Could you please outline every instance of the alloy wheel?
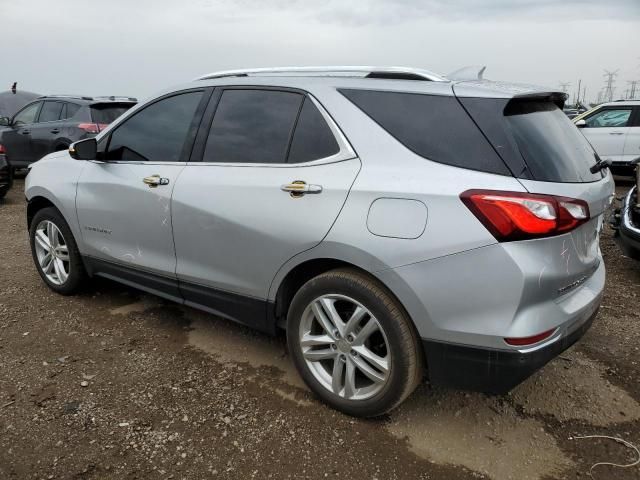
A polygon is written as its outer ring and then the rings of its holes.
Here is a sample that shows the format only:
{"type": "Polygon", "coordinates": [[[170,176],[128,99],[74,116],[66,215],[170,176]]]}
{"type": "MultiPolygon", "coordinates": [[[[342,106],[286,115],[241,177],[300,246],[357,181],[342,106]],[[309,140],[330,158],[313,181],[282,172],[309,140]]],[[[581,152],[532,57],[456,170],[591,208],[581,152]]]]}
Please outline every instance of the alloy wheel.
{"type": "Polygon", "coordinates": [[[70,258],[67,244],[60,230],[54,223],[49,220],[43,220],[37,226],[34,239],[37,259],[40,267],[45,276],[52,284],[61,285],[65,283],[69,276],[70,272],[70,258]]]}
{"type": "Polygon", "coordinates": [[[327,294],[313,300],[304,310],[300,331],[299,340],[304,360],[316,380],[325,388],[340,397],[350,400],[362,400],[373,397],[384,388],[390,378],[391,359],[389,343],[381,325],[368,309],[355,300],[345,295],[327,294]]]}

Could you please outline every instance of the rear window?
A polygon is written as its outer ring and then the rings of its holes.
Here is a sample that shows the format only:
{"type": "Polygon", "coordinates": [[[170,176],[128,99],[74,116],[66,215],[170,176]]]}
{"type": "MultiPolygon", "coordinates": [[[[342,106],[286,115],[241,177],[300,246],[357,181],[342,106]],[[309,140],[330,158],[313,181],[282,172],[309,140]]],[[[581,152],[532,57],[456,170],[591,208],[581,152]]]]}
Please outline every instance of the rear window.
{"type": "Polygon", "coordinates": [[[91,105],[91,115],[93,123],[104,124],[110,124],[117,118],[130,108],[135,104],[97,104],[95,105],[91,105]]]}
{"type": "Polygon", "coordinates": [[[557,105],[552,97],[532,99],[469,98],[460,96],[460,101],[517,178],[563,183],[577,183],[599,181],[602,177],[602,173],[591,174],[589,168],[596,163],[598,157],[591,146],[581,133],[557,105]]]}
{"type": "Polygon", "coordinates": [[[385,91],[341,89],[341,93],[407,148],[419,155],[430,160],[459,167],[504,175],[511,174],[506,166],[485,138],[455,97],[385,91]]]}
{"type": "Polygon", "coordinates": [[[589,169],[597,162],[598,158],[592,147],[581,133],[557,105],[551,102],[533,101],[511,101],[504,110],[504,117],[519,149],[534,179],[542,181],[561,182],[589,182],[601,180],[602,176],[600,172],[593,174],[589,169]]]}

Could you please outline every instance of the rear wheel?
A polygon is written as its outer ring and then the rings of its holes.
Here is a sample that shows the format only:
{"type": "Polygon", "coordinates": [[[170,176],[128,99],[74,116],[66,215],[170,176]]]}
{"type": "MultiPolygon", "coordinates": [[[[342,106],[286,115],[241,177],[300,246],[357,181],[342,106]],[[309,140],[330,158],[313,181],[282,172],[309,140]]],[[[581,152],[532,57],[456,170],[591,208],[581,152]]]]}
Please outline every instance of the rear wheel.
{"type": "Polygon", "coordinates": [[[376,280],[356,270],[341,269],[324,273],[306,283],[296,294],[289,309],[287,330],[288,346],[297,367],[309,388],[331,406],[350,415],[368,417],[384,414],[398,405],[414,390],[422,377],[422,353],[412,324],[403,309],[387,290],[376,280]]]}
{"type": "Polygon", "coordinates": [[[37,212],[32,220],[30,228],[30,240],[33,258],[38,272],[49,288],[61,294],[67,295],[75,293],[85,279],[86,275],[80,254],[70,229],[66,222],[58,210],[52,207],[47,207],[37,212]]]}

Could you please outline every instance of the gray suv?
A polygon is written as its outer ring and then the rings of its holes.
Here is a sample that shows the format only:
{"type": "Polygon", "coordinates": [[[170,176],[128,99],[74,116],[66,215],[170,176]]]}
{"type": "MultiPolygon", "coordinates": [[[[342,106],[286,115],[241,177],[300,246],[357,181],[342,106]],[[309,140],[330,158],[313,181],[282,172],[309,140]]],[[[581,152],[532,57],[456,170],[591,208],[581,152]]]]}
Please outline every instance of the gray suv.
{"type": "Polygon", "coordinates": [[[208,75],[137,105],[92,139],[86,139],[33,165],[26,181],[30,238],[36,268],[49,288],[64,295],[76,292],[89,276],[102,276],[273,334],[285,329],[291,357],[309,388],[331,406],[355,416],[378,416],[399,405],[425,376],[432,383],[499,393],[508,391],[581,337],[591,324],[600,304],[606,273],[598,243],[604,213],[613,196],[613,181],[605,165],[563,112],[564,94],[539,88],[478,80],[452,81],[421,69],[343,67],[234,71],[208,75]]]}

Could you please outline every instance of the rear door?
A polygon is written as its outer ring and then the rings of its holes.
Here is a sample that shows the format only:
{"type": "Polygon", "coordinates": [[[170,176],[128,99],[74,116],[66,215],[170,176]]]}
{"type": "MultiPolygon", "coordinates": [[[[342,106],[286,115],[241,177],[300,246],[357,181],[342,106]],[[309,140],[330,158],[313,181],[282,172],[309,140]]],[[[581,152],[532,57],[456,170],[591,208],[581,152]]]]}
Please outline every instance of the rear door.
{"type": "Polygon", "coordinates": [[[228,88],[216,91],[196,142],[194,161],[186,167],[175,188],[172,203],[174,235],[177,258],[177,275],[186,301],[209,309],[228,318],[262,328],[265,320],[265,302],[270,284],[278,269],[291,257],[318,244],[328,232],[343,204],[360,167],[360,163],[335,124],[316,100],[300,91],[256,88],[228,88]]]}
{"type": "Polygon", "coordinates": [[[62,112],[65,106],[65,102],[61,101],[52,101],[48,100],[43,103],[38,119],[38,122],[31,127],[31,142],[34,159],[38,160],[54,150],[54,143],[61,130],[63,122],[61,120],[62,112]]]}
{"type": "Polygon", "coordinates": [[[41,100],[30,104],[25,107],[12,118],[12,127],[3,131],[2,136],[2,142],[5,147],[7,154],[7,158],[11,161],[14,166],[23,167],[34,161],[35,157],[32,146],[31,139],[31,130],[37,120],[40,109],[43,103],[41,100]]]}
{"type": "Polygon", "coordinates": [[[83,170],[77,188],[76,206],[84,242],[85,254],[93,263],[96,271],[126,278],[137,275],[137,283],[179,299],[176,285],[171,286],[171,279],[175,278],[175,256],[172,232],[170,199],[179,175],[185,167],[202,110],[206,104],[206,89],[196,89],[171,94],[152,102],[124,121],[100,141],[101,156],[95,161],[89,161],[83,170]]]}
{"type": "Polygon", "coordinates": [[[626,136],[624,150],[624,161],[629,162],[640,157],[640,106],[636,106],[632,115],[632,119],[628,129],[628,132],[626,136]]]}
{"type": "Polygon", "coordinates": [[[630,129],[629,127],[632,113],[632,107],[605,107],[585,118],[586,125],[580,129],[584,135],[588,140],[602,159],[609,160],[616,162],[624,162],[625,141],[630,129]]]}

